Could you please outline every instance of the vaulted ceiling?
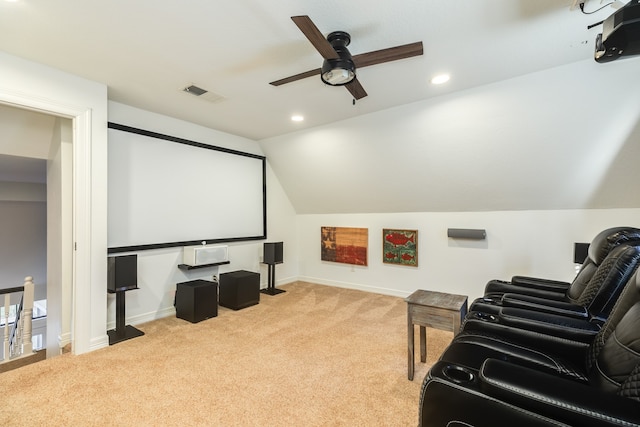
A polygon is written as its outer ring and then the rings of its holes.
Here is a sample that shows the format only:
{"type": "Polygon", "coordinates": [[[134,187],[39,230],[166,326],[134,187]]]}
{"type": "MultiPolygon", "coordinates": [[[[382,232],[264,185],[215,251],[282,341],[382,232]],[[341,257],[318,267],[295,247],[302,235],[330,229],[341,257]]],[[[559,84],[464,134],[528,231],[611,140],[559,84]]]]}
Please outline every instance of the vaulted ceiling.
{"type": "MultiPolygon", "coordinates": [[[[282,0],[267,2],[255,0],[195,0],[187,2],[150,0],[91,2],[80,0],[22,0],[0,3],[0,50],[106,84],[111,100],[257,140],[328,123],[495,82],[592,57],[598,27],[588,30],[587,26],[610,15],[614,11],[610,6],[590,16],[571,8],[573,0],[466,0],[453,2],[437,0],[400,0],[372,3],[368,0],[338,1],[282,0]],[[359,69],[358,78],[369,95],[353,105],[351,95],[342,88],[325,86],[317,76],[276,87],[268,82],[321,67],[322,58],[289,17],[308,14],[323,34],[338,30],[351,33],[350,51],[353,55],[422,40],[425,55],[359,69]],[[215,102],[206,101],[181,90],[192,83],[221,97],[215,102]],[[451,82],[441,86],[429,85],[430,78],[442,72],[451,73],[451,82]],[[303,123],[291,123],[291,114],[304,114],[303,123]]],[[[588,0],[586,10],[602,6],[598,0],[588,0]]]]}

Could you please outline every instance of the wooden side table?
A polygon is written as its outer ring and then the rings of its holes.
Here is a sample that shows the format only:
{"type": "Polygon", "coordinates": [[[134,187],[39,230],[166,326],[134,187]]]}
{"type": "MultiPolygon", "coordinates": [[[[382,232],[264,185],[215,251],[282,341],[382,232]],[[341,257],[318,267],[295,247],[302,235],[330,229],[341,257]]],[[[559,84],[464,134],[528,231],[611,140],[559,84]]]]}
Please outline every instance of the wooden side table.
{"type": "Polygon", "coordinates": [[[467,313],[467,296],[422,290],[417,290],[404,300],[407,302],[408,334],[408,379],[413,381],[414,371],[414,325],[420,325],[420,362],[426,362],[426,326],[434,328],[453,332],[454,336],[459,332],[462,321],[467,313]]]}

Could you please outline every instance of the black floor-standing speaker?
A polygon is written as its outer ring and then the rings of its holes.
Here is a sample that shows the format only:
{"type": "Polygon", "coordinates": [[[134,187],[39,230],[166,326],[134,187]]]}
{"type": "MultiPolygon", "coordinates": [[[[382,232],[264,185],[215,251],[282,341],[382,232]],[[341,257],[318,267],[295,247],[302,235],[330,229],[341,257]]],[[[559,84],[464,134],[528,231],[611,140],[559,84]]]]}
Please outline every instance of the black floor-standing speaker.
{"type": "Polygon", "coordinates": [[[276,264],[283,263],[283,242],[264,242],[264,264],[276,264]]]}
{"type": "Polygon", "coordinates": [[[275,265],[283,263],[283,242],[265,242],[263,246],[263,263],[268,264],[268,286],[266,289],[262,289],[261,292],[270,295],[275,295],[286,291],[275,288],[275,265]]]}
{"type": "Polygon", "coordinates": [[[116,256],[108,258],[108,271],[107,292],[116,294],[116,325],[115,329],[107,331],[110,345],[133,338],[144,335],[145,333],[130,325],[125,325],[126,310],[125,309],[125,292],[131,290],[138,289],[137,282],[137,255],[128,255],[124,256],[116,256]]]}

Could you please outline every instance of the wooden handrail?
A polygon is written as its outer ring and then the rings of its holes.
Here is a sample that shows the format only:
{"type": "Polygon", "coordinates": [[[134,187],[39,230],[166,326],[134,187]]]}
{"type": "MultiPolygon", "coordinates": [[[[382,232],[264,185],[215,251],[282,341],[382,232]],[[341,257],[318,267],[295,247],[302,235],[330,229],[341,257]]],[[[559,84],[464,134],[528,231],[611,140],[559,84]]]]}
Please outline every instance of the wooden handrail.
{"type": "Polygon", "coordinates": [[[17,292],[21,292],[24,291],[24,286],[18,286],[20,287],[16,287],[10,288],[0,289],[0,295],[5,294],[9,294],[17,292]]]}

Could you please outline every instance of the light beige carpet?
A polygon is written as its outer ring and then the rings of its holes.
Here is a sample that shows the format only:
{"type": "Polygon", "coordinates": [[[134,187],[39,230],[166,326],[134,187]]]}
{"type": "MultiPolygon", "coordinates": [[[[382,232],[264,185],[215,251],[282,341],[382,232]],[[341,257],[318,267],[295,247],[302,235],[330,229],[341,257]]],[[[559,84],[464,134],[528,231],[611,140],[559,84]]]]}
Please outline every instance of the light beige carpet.
{"type": "Polygon", "coordinates": [[[218,317],[194,324],[172,317],[137,326],[146,335],[83,355],[67,354],[1,374],[3,401],[0,417],[4,425],[21,426],[399,426],[417,426],[420,383],[428,369],[452,338],[452,333],[427,328],[427,364],[420,363],[418,353],[414,381],[407,380],[407,344],[406,303],[400,298],[353,290],[297,282],[280,287],[288,292],[275,296],[261,294],[261,304],[237,311],[220,308],[218,317]]]}

